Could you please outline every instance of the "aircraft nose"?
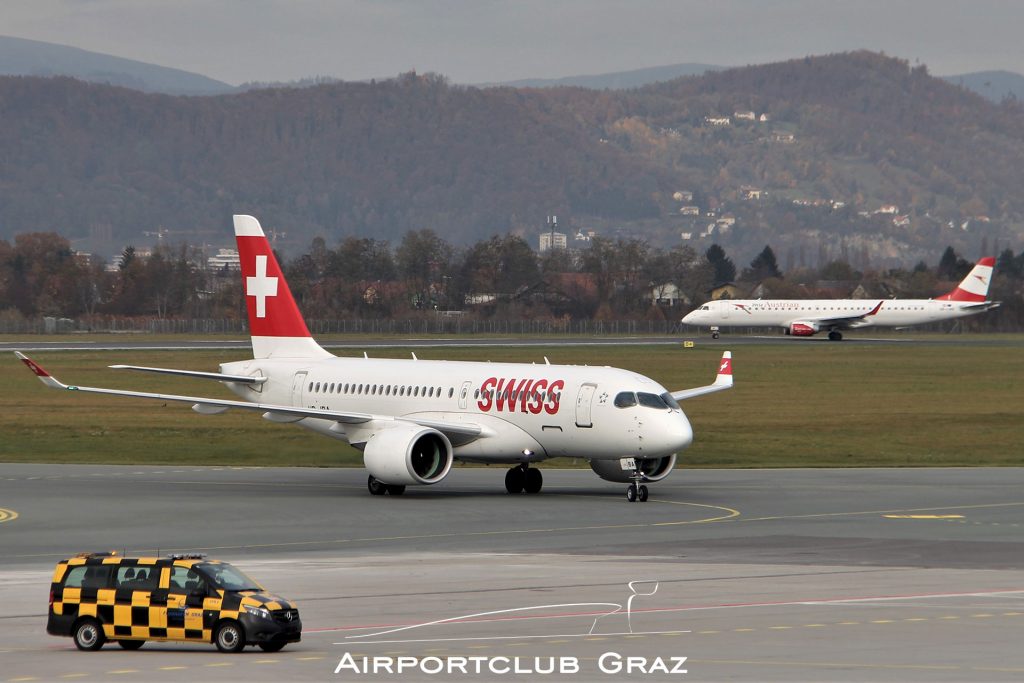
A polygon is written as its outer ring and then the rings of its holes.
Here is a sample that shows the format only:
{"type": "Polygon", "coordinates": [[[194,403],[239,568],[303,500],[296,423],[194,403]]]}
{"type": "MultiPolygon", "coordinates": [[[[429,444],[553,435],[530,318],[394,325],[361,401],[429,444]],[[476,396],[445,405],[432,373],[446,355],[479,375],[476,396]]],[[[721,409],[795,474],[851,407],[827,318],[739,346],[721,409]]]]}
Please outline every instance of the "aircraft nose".
{"type": "Polygon", "coordinates": [[[685,324],[694,324],[696,320],[698,311],[692,311],[682,318],[681,322],[685,324]]]}
{"type": "Polygon", "coordinates": [[[674,413],[669,416],[669,419],[663,429],[660,438],[662,449],[667,453],[676,453],[688,447],[693,442],[693,433],[692,428],[685,414],[681,413],[674,413]]]}

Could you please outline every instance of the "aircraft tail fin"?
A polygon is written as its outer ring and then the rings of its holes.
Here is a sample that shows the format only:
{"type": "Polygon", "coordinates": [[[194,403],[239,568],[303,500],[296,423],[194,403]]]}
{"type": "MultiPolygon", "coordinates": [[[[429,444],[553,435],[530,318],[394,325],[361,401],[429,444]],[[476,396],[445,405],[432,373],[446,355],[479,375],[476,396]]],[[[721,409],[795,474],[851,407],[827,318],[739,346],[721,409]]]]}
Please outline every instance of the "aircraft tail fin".
{"type": "Polygon", "coordinates": [[[937,297],[938,300],[969,302],[984,302],[987,296],[995,262],[995,257],[984,257],[974,266],[970,272],[959,284],[955,289],[944,295],[937,297]]]}
{"type": "Polygon", "coordinates": [[[324,358],[332,355],[313,341],[270,245],[257,219],[247,215],[234,215],[234,227],[240,262],[254,358],[324,358]]]}

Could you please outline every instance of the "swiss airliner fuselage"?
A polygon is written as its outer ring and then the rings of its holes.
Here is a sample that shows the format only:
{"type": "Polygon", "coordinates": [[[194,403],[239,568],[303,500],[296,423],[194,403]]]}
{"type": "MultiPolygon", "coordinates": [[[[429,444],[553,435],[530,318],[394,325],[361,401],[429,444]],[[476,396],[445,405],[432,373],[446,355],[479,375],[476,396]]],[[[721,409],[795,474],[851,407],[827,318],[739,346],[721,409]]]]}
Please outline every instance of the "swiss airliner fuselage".
{"type": "MultiPolygon", "coordinates": [[[[397,416],[445,423],[467,421],[480,426],[491,438],[461,438],[456,434],[450,436],[456,459],[483,462],[538,461],[551,457],[610,458],[661,458],[678,452],[692,443],[692,429],[683,411],[665,388],[642,375],[617,368],[532,364],[492,363],[394,359],[336,358],[315,362],[274,360],[271,364],[258,359],[222,364],[221,369],[225,374],[263,375],[272,380],[260,385],[227,384],[233,391],[245,400],[336,412],[392,413],[397,416]]],[[[361,447],[375,434],[375,426],[363,423],[340,426],[332,419],[304,418],[300,425],[361,447]]]]}

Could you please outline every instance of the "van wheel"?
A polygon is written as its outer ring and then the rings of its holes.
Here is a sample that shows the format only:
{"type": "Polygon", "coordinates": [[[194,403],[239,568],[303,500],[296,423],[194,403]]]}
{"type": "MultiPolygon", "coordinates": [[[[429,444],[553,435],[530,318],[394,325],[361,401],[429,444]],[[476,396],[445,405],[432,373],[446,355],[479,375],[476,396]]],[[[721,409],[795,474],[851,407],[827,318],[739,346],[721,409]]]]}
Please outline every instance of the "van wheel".
{"type": "Polygon", "coordinates": [[[140,649],[146,641],[142,640],[119,640],[118,645],[122,648],[126,650],[132,651],[140,649]]]}
{"type": "Polygon", "coordinates": [[[286,643],[284,642],[267,642],[265,643],[260,643],[258,646],[265,652],[272,653],[280,651],[284,647],[286,643]]]}
{"type": "Polygon", "coordinates": [[[241,625],[237,622],[231,620],[227,620],[220,623],[215,631],[214,640],[219,651],[227,653],[236,653],[241,651],[245,645],[245,640],[244,631],[241,625]]]}
{"type": "Polygon", "coordinates": [[[75,628],[73,636],[76,647],[81,650],[88,651],[94,651],[100,649],[104,644],[106,639],[102,627],[98,621],[94,619],[88,618],[79,622],[75,628]]]}

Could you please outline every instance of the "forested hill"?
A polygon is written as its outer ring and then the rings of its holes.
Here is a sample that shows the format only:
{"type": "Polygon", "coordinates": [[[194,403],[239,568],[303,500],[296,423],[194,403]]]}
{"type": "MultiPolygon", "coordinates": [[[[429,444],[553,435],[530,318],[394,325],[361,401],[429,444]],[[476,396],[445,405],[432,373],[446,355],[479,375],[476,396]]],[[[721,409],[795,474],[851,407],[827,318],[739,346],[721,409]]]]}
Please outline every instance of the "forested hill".
{"type": "Polygon", "coordinates": [[[269,225],[290,232],[304,247],[316,233],[334,239],[353,234],[395,239],[411,229],[431,228],[456,243],[543,224],[545,212],[599,215],[625,220],[657,216],[659,209],[651,198],[671,174],[601,142],[597,130],[542,94],[515,90],[450,87],[441,77],[408,75],[377,83],[346,83],[305,88],[257,90],[229,96],[187,98],[153,95],[66,79],[0,78],[0,227],[0,238],[22,231],[53,230],[75,237],[100,234],[111,225],[114,241],[128,240],[145,230],[224,230],[232,213],[252,212],[269,225]]]}
{"type": "Polygon", "coordinates": [[[128,242],[153,243],[141,233],[165,228],[175,241],[216,241],[228,231],[230,213],[253,212],[267,225],[288,232],[287,242],[301,249],[318,233],[333,242],[349,234],[396,240],[408,230],[430,228],[454,243],[468,243],[504,231],[533,236],[553,212],[569,227],[632,234],[666,246],[679,243],[681,234],[731,246],[743,261],[769,242],[783,255],[796,248],[858,250],[872,257],[934,260],[947,243],[973,256],[982,240],[1019,245],[1024,221],[1024,110],[1014,102],[995,104],[897,59],[862,51],[721,71],[627,91],[451,87],[441,76],[408,74],[381,82],[328,84],[302,89],[269,89],[216,97],[170,97],[63,79],[0,78],[0,239],[24,231],[57,230],[81,247],[110,253],[128,242]],[[734,219],[731,231],[698,236],[722,217],[734,219]],[[688,203],[701,209],[698,218],[680,211],[688,203]],[[896,213],[875,213],[888,204],[896,213]]]}

